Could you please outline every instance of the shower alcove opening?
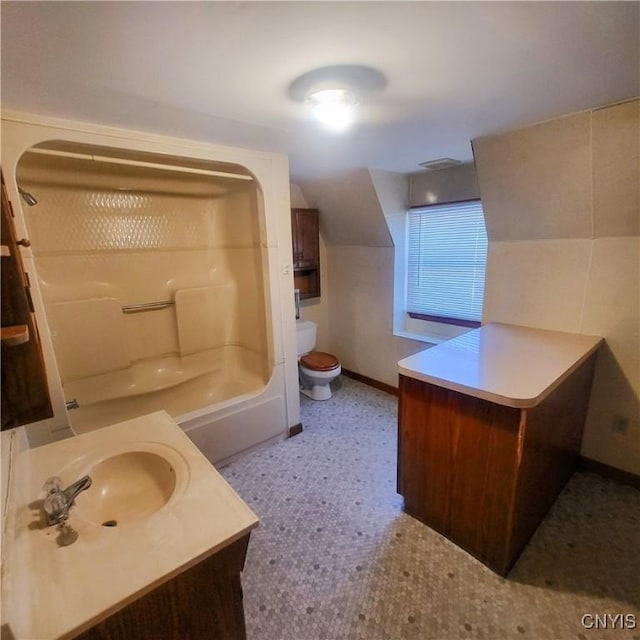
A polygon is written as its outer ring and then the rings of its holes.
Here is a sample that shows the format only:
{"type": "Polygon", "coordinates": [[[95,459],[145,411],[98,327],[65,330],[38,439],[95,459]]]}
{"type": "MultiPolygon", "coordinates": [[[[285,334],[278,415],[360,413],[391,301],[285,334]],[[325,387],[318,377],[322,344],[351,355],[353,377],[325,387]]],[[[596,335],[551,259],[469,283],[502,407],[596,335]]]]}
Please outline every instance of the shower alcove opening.
{"type": "Polygon", "coordinates": [[[59,141],[35,145],[21,155],[16,172],[17,185],[36,199],[37,205],[22,205],[58,375],[66,403],[78,403],[67,415],[75,433],[81,433],[154,411],[165,409],[215,462],[287,429],[282,388],[267,394],[274,368],[273,339],[269,332],[269,275],[263,194],[256,178],[241,165],[59,141]],[[253,419],[241,402],[247,399],[257,412],[253,419]],[[257,433],[240,433],[258,420],[257,433]]]}

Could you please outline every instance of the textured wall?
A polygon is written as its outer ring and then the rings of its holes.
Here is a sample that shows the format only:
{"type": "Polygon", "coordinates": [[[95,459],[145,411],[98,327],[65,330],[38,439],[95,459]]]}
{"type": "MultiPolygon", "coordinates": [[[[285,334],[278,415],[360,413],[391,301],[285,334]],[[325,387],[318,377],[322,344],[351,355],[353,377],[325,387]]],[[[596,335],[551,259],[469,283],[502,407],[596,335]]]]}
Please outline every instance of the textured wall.
{"type": "Polygon", "coordinates": [[[345,368],[393,386],[398,386],[398,360],[427,347],[424,343],[393,336],[393,304],[394,248],[384,248],[349,246],[328,246],[329,278],[331,289],[330,316],[330,339],[331,351],[337,355],[345,368]]]}
{"type": "Polygon", "coordinates": [[[483,322],[496,321],[604,336],[606,345],[599,354],[583,446],[583,455],[640,474],[640,219],[639,200],[640,178],[640,100],[567,116],[508,133],[474,140],[473,144],[488,233],[490,237],[483,322]],[[629,421],[626,431],[613,430],[613,425],[619,416],[629,421]]]}

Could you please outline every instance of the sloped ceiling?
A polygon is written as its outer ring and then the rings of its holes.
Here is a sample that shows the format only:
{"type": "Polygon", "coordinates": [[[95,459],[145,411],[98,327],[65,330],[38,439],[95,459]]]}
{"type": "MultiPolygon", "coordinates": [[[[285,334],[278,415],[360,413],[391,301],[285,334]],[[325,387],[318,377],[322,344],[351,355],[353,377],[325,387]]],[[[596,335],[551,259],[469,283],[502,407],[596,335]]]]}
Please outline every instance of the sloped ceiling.
{"type": "Polygon", "coordinates": [[[471,161],[469,140],[639,95],[640,88],[640,2],[346,2],[179,2],[21,2],[1,1],[2,108],[288,154],[293,180],[314,179],[363,167],[406,173],[417,171],[420,162],[446,156],[471,161]],[[310,119],[305,102],[292,100],[288,90],[297,78],[313,70],[334,65],[367,65],[381,72],[387,86],[362,98],[357,125],[344,135],[332,135],[310,119]]]}
{"type": "Polygon", "coordinates": [[[378,247],[392,247],[393,243],[385,220],[383,211],[370,172],[366,169],[357,169],[337,177],[311,181],[304,181],[300,183],[305,198],[309,205],[320,210],[320,230],[327,245],[378,247]]]}

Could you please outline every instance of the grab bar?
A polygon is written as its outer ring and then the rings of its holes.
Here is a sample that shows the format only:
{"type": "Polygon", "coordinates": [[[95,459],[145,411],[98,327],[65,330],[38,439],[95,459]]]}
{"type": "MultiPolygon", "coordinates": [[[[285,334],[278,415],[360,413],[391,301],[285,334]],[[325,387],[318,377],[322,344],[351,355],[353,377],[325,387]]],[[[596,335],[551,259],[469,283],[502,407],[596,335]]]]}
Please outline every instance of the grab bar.
{"type": "Polygon", "coordinates": [[[163,309],[176,304],[172,301],[162,301],[160,302],[156,302],[137,304],[126,305],[122,306],[122,312],[126,314],[142,312],[163,309]]]}

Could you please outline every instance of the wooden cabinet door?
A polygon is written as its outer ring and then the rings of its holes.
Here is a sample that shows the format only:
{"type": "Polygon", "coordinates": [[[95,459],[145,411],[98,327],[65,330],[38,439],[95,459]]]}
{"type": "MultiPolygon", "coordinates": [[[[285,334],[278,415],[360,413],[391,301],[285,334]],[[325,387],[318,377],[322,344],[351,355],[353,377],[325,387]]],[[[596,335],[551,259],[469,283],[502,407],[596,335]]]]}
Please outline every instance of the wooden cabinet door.
{"type": "Polygon", "coordinates": [[[320,266],[319,243],[319,212],[314,209],[291,209],[292,229],[292,241],[294,276],[294,287],[299,290],[301,299],[320,297],[320,266]]]}
{"type": "Polygon", "coordinates": [[[313,209],[292,209],[292,222],[293,256],[294,268],[299,268],[306,269],[319,267],[319,222],[318,211],[313,209]]]}
{"type": "Polygon", "coordinates": [[[294,268],[299,268],[299,259],[302,251],[301,244],[298,227],[298,214],[297,216],[298,209],[291,209],[291,219],[292,241],[292,246],[293,264],[294,268]]]}
{"type": "Polygon", "coordinates": [[[521,410],[496,404],[400,375],[400,392],[398,470],[398,491],[404,498],[404,507],[406,512],[441,533],[478,558],[499,574],[506,575],[516,558],[511,552],[509,544],[513,519],[515,489],[517,478],[521,410]]]}
{"type": "Polygon", "coordinates": [[[28,280],[24,270],[14,227],[12,210],[2,177],[1,227],[2,259],[1,268],[1,314],[2,336],[1,392],[2,430],[48,418],[53,416],[39,336],[32,305],[28,280]]]}

